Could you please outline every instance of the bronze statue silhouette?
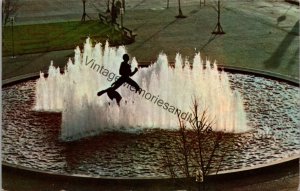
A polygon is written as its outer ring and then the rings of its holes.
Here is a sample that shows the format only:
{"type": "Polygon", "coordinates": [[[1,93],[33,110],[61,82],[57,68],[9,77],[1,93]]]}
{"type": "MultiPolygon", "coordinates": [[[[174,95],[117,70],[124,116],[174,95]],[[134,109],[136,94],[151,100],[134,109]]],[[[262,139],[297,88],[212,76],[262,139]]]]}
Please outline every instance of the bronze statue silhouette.
{"type": "Polygon", "coordinates": [[[122,76],[116,80],[111,86],[111,87],[104,90],[98,92],[97,95],[100,96],[105,93],[107,93],[108,96],[111,100],[116,99],[116,100],[119,106],[122,98],[120,94],[116,91],[122,84],[127,83],[135,88],[137,94],[138,91],[140,93],[142,89],[139,86],[135,81],[130,78],[132,76],[138,71],[138,68],[134,68],[136,69],[132,72],[131,71],[131,67],[129,63],[128,64],[129,58],[128,54],[124,54],[123,57],[123,62],[122,62],[119,70],[119,74],[122,76]]]}
{"type": "Polygon", "coordinates": [[[117,104],[120,106],[120,102],[122,98],[122,97],[118,92],[113,89],[113,87],[109,87],[111,88],[108,88],[104,90],[98,92],[97,95],[100,96],[105,93],[107,93],[108,96],[111,100],[116,99],[117,104]]]}

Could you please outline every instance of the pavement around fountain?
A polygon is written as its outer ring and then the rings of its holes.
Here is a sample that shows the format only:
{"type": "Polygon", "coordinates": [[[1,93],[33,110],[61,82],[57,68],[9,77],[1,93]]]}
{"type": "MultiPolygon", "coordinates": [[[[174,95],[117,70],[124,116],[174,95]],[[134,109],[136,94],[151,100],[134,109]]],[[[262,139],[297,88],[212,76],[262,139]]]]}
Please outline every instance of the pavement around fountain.
{"type": "MultiPolygon", "coordinates": [[[[170,1],[170,7],[166,9],[166,1],[156,0],[151,1],[139,0],[127,0],[126,11],[124,18],[124,26],[134,31],[137,35],[135,43],[127,46],[129,54],[136,57],[138,61],[154,62],[159,53],[163,51],[168,54],[170,62],[174,60],[177,51],[190,58],[196,51],[200,50],[203,58],[207,57],[223,65],[243,67],[271,72],[299,79],[299,6],[293,5],[280,0],[239,1],[235,0],[227,0],[222,7],[221,23],[226,34],[212,38],[211,33],[216,24],[216,12],[213,7],[214,3],[208,0],[205,7],[199,7],[199,0],[188,0],[182,1],[182,12],[188,17],[184,19],[178,19],[174,18],[178,13],[176,0],[170,1]]],[[[37,23],[60,22],[81,19],[82,9],[81,1],[75,0],[46,0],[42,3],[38,0],[23,0],[21,5],[16,15],[16,24],[32,24],[37,23]]],[[[54,60],[54,65],[63,67],[66,63],[68,58],[73,56],[73,50],[64,50],[44,53],[19,55],[15,58],[6,57],[2,59],[2,79],[7,79],[15,76],[47,70],[50,60],[54,60]]],[[[270,181],[262,181],[255,184],[251,184],[240,187],[229,183],[221,190],[278,190],[282,191],[297,190],[299,183],[299,172],[294,174],[270,181]]],[[[98,10],[105,11],[105,1],[90,0],[87,4],[87,13],[96,19],[98,10]]],[[[19,185],[26,183],[39,184],[43,187],[48,183],[31,180],[25,178],[19,185]]],[[[6,181],[15,178],[23,179],[11,173],[6,181]]],[[[255,176],[249,178],[255,180],[255,176]]]]}
{"type": "MultiPolygon", "coordinates": [[[[224,2],[222,6],[221,24],[226,34],[213,37],[211,33],[216,25],[216,12],[213,7],[216,3],[206,0],[206,6],[200,8],[198,0],[187,0],[182,3],[182,12],[188,17],[184,19],[178,19],[174,18],[178,13],[175,0],[170,2],[170,8],[166,9],[166,1],[157,1],[128,0],[126,6],[126,12],[123,25],[137,33],[136,42],[126,46],[131,56],[135,56],[139,62],[154,62],[161,51],[167,53],[169,60],[174,62],[176,53],[179,52],[191,59],[195,52],[200,50],[204,59],[216,60],[220,64],[230,66],[236,66],[266,71],[284,75],[299,80],[299,7],[281,0],[275,1],[268,0],[254,1],[242,1],[232,0],[224,2]]],[[[71,20],[81,20],[81,1],[70,0],[66,1],[46,1],[41,5],[38,0],[24,0],[16,13],[16,24],[25,24],[66,21],[71,20]]],[[[46,70],[50,64],[50,60],[54,60],[54,66],[64,66],[68,58],[73,56],[73,50],[64,50],[45,53],[23,55],[19,55],[15,58],[6,57],[2,60],[3,68],[2,79],[6,79],[14,76],[46,70]]],[[[105,5],[92,0],[87,5],[87,13],[96,19],[97,10],[104,11],[105,5]]]]}

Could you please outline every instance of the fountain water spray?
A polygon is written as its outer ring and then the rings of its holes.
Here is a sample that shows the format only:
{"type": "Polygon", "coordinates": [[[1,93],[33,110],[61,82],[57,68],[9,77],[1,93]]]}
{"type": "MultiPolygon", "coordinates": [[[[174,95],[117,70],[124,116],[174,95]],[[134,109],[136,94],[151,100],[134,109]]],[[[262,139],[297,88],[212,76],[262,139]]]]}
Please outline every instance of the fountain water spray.
{"type": "MultiPolygon", "coordinates": [[[[80,138],[97,134],[104,131],[135,131],[147,128],[178,129],[176,112],[189,114],[193,98],[197,98],[201,107],[208,109],[210,119],[214,121],[213,130],[218,131],[241,133],[249,130],[243,105],[243,101],[239,92],[231,90],[227,73],[218,71],[216,63],[211,64],[209,60],[202,61],[199,52],[195,56],[192,63],[183,60],[180,54],[176,54],[175,66],[171,67],[165,54],[161,53],[155,63],[146,68],[141,68],[132,78],[146,91],[140,95],[123,86],[117,90],[123,97],[120,108],[105,95],[98,97],[97,91],[109,88],[118,72],[123,55],[126,51],[125,46],[111,47],[106,43],[103,49],[99,42],[93,47],[88,37],[82,53],[78,46],[75,50],[74,61],[70,58],[63,74],[60,73],[60,69],[50,65],[47,79],[42,71],[36,85],[36,96],[35,111],[62,112],[61,136],[62,140],[75,140],[80,138]]],[[[134,57],[132,63],[132,68],[139,66],[134,57]]]]}

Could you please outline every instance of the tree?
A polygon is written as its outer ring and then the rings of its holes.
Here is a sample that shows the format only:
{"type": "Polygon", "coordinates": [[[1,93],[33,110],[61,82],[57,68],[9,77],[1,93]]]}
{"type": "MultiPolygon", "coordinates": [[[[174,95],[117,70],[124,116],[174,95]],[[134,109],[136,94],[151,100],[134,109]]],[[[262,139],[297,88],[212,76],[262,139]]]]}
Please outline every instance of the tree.
{"type": "Polygon", "coordinates": [[[216,132],[212,131],[213,122],[208,114],[208,109],[204,109],[200,110],[198,102],[194,99],[192,111],[193,115],[193,120],[188,122],[190,128],[188,128],[184,121],[183,121],[178,114],[179,128],[176,134],[175,143],[171,144],[166,143],[163,151],[164,161],[164,167],[172,178],[185,177],[185,184],[188,189],[195,183],[194,177],[196,176],[197,185],[199,190],[202,183],[202,189],[205,190],[205,185],[207,181],[207,176],[212,173],[218,173],[224,159],[225,155],[229,153],[228,150],[233,146],[234,136],[231,134],[227,134],[223,132],[216,132]]]}
{"type": "Polygon", "coordinates": [[[88,0],[82,0],[83,6],[83,13],[81,21],[83,21],[84,22],[86,17],[88,17],[91,21],[91,18],[87,15],[86,10],[86,1],[88,0]]]}
{"type": "Polygon", "coordinates": [[[185,18],[187,17],[183,15],[181,8],[181,0],[178,0],[178,8],[179,14],[175,17],[178,18],[185,18]]]}
{"type": "Polygon", "coordinates": [[[202,4],[205,6],[206,2],[206,0],[203,0],[203,1],[202,3],[202,0],[201,0],[200,1],[200,8],[202,4]]]}
{"type": "Polygon", "coordinates": [[[107,10],[106,8],[106,13],[110,13],[110,0],[107,0],[106,2],[107,10]]]}
{"type": "Polygon", "coordinates": [[[10,16],[14,15],[18,9],[20,5],[19,6],[18,0],[3,0],[2,3],[2,21],[3,25],[6,25],[8,23],[10,16]]]}
{"type": "Polygon", "coordinates": [[[222,27],[220,23],[221,11],[220,4],[220,0],[218,0],[217,3],[217,8],[216,10],[218,14],[217,24],[213,32],[211,33],[214,34],[219,34],[221,35],[226,33],[224,32],[222,27]]]}
{"type": "Polygon", "coordinates": [[[110,14],[111,12],[111,24],[112,24],[116,23],[117,15],[117,9],[115,5],[115,0],[112,0],[111,10],[110,14]]]}

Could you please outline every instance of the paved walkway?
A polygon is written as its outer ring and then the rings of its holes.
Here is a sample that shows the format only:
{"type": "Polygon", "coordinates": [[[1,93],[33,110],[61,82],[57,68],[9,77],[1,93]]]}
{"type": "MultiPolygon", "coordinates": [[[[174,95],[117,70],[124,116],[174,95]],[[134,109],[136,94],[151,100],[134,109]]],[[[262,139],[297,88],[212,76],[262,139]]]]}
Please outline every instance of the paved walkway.
{"type": "MultiPolygon", "coordinates": [[[[175,19],[178,12],[176,5],[173,1],[167,10],[165,1],[155,1],[128,0],[123,24],[137,33],[136,42],[127,46],[129,53],[140,61],[155,61],[159,53],[163,51],[168,54],[169,60],[173,61],[177,51],[191,59],[196,51],[201,51],[203,59],[217,60],[217,63],[230,66],[237,66],[268,71],[288,76],[297,79],[299,78],[299,7],[282,1],[245,1],[241,2],[233,0],[222,4],[221,23],[226,34],[221,36],[212,36],[211,33],[215,27],[217,14],[214,8],[216,4],[207,0],[207,5],[200,8],[199,1],[189,0],[182,4],[182,12],[188,17],[184,19],[175,19]]],[[[24,24],[32,22],[53,22],[59,17],[59,21],[80,19],[81,13],[81,4],[74,0],[68,0],[68,3],[60,1],[46,1],[50,7],[46,9],[35,0],[25,0],[16,15],[16,19],[19,24],[24,24]],[[67,6],[71,7],[66,10],[67,6]],[[31,9],[36,11],[30,12],[31,9]]],[[[39,71],[48,67],[50,60],[54,60],[54,65],[64,66],[68,57],[72,56],[72,50],[45,53],[20,56],[16,58],[3,58],[3,79],[22,74],[39,71]]],[[[97,10],[104,11],[106,6],[91,0],[87,6],[87,13],[96,14],[97,10]]]]}
{"type": "Polygon", "coordinates": [[[250,68],[278,73],[296,78],[299,78],[299,59],[298,55],[299,51],[299,8],[286,3],[278,2],[247,1],[242,3],[234,2],[225,2],[222,10],[221,23],[226,34],[221,36],[212,36],[211,34],[216,24],[216,13],[212,6],[208,6],[201,8],[198,6],[189,6],[182,9],[187,18],[183,19],[176,19],[177,9],[173,8],[162,10],[150,10],[146,12],[143,10],[135,10],[133,14],[127,14],[125,20],[125,25],[133,30],[138,34],[136,43],[128,46],[129,52],[133,55],[137,56],[137,60],[149,60],[154,61],[159,53],[163,51],[168,54],[170,60],[174,60],[177,51],[191,59],[196,51],[201,51],[203,59],[206,57],[212,60],[216,60],[220,64],[250,68]],[[284,20],[278,18],[285,18],[284,20]]]}

